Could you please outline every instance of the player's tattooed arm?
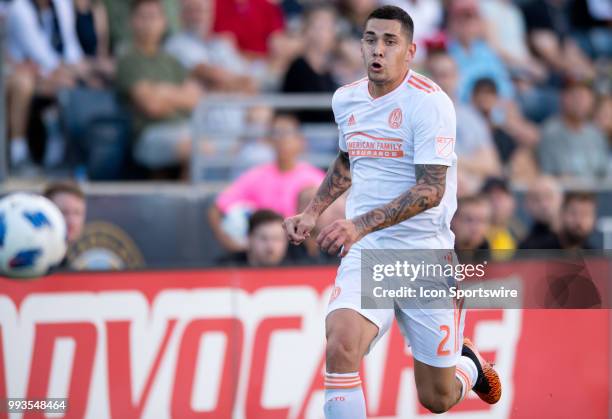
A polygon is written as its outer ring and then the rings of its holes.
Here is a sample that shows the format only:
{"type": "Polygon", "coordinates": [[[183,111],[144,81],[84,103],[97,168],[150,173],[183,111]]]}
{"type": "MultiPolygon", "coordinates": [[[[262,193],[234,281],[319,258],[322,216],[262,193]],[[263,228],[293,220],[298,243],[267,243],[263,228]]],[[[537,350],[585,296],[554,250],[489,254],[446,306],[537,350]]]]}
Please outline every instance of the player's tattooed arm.
{"type": "Polygon", "coordinates": [[[306,209],[305,212],[318,216],[327,208],[351,186],[351,177],[349,156],[347,152],[340,151],[336,159],[333,164],[329,169],[315,196],[306,209]]]}
{"type": "Polygon", "coordinates": [[[353,221],[360,236],[362,237],[367,234],[399,223],[422,212],[438,205],[441,201],[445,191],[447,166],[441,165],[416,165],[416,185],[389,203],[383,206],[370,211],[353,219],[353,221]]]}

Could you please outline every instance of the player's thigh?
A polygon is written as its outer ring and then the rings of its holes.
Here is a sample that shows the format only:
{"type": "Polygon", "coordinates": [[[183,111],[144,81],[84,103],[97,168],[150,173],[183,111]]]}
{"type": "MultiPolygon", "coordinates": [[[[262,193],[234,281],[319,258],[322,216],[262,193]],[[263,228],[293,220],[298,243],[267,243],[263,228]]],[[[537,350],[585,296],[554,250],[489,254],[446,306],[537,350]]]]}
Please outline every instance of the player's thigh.
{"type": "Polygon", "coordinates": [[[395,315],[401,331],[410,346],[415,360],[432,367],[445,368],[455,366],[460,356],[463,342],[464,313],[456,307],[449,309],[412,309],[396,310],[395,315]]]}
{"type": "Polygon", "coordinates": [[[378,326],[358,312],[349,308],[340,308],[329,313],[326,319],[326,335],[327,343],[326,354],[327,368],[328,372],[351,372],[358,369],[362,358],[367,353],[371,343],[375,340],[379,333],[378,326]]]}

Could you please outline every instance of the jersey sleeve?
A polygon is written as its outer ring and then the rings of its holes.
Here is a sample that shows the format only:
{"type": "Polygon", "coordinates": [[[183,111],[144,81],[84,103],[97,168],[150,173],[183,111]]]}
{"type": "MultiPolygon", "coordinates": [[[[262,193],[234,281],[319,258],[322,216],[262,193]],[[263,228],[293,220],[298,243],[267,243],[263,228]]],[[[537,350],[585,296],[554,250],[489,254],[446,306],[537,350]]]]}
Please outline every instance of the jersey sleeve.
{"type": "Polygon", "coordinates": [[[439,92],[432,94],[426,95],[421,104],[416,110],[414,117],[414,164],[434,164],[439,165],[452,166],[455,157],[454,150],[456,139],[456,117],[453,103],[446,94],[439,92]]]}
{"type": "Polygon", "coordinates": [[[334,115],[335,123],[337,124],[338,132],[338,141],[339,149],[344,152],[348,152],[348,150],[344,134],[342,130],[342,122],[339,116],[339,107],[338,103],[339,101],[338,94],[337,90],[332,97],[332,110],[334,115]]]}
{"type": "Polygon", "coordinates": [[[339,145],[339,149],[343,152],[348,152],[348,150],[345,137],[343,132],[340,126],[338,126],[338,135],[339,139],[338,141],[339,145]]]}

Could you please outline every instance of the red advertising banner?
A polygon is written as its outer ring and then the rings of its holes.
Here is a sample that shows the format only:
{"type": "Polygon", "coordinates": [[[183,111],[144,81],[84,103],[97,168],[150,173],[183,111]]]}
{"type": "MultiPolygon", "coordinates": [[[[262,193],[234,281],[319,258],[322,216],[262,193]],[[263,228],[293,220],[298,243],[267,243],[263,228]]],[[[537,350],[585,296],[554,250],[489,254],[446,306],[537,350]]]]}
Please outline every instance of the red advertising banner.
{"type": "MultiPolygon", "coordinates": [[[[263,270],[213,270],[52,275],[36,281],[21,282],[0,279],[0,399],[11,397],[34,399],[57,397],[70,399],[66,418],[245,418],[252,419],[321,418],[323,401],[324,342],[324,315],[336,270],[331,267],[261,269],[263,270]]],[[[610,310],[517,310],[471,310],[467,315],[465,335],[470,336],[486,357],[494,360],[505,386],[502,401],[491,407],[472,396],[450,411],[446,418],[609,418],[610,389],[610,310]]],[[[418,404],[412,373],[412,359],[396,326],[367,357],[361,370],[370,418],[415,418],[432,416],[418,404]]],[[[514,280],[527,280],[531,267],[514,262],[507,273],[514,280]]],[[[42,411],[9,417],[43,418],[42,411]]],[[[0,418],[9,418],[8,414],[0,410],[0,418]]]]}

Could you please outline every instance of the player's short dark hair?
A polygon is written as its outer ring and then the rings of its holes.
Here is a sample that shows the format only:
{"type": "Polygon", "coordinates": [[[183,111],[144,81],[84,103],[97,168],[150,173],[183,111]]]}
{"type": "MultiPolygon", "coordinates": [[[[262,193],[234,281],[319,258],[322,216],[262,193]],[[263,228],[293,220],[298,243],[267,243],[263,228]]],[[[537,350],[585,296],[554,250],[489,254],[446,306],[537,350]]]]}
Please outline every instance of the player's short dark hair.
{"type": "Polygon", "coordinates": [[[366,24],[371,19],[396,20],[400,22],[402,28],[408,36],[408,40],[412,42],[414,30],[414,24],[412,19],[408,13],[401,8],[396,6],[390,5],[386,5],[378,8],[373,11],[369,15],[366,20],[366,24]]]}
{"type": "Polygon", "coordinates": [[[580,191],[572,191],[566,193],[563,200],[562,209],[565,210],[568,206],[574,202],[586,202],[591,203],[595,206],[597,200],[595,194],[590,192],[580,191]]]}
{"type": "Polygon", "coordinates": [[[141,6],[145,4],[152,3],[158,4],[161,5],[161,0],[130,0],[130,11],[132,14],[141,6]]]}
{"type": "Polygon", "coordinates": [[[265,209],[254,211],[249,220],[248,234],[251,235],[259,226],[270,223],[275,222],[282,223],[284,220],[282,216],[276,212],[271,210],[265,209]]]}
{"type": "Polygon", "coordinates": [[[58,194],[63,193],[69,194],[77,197],[82,200],[85,200],[85,194],[77,183],[73,181],[67,180],[63,180],[50,183],[46,186],[43,192],[43,196],[51,200],[58,194]]]}

